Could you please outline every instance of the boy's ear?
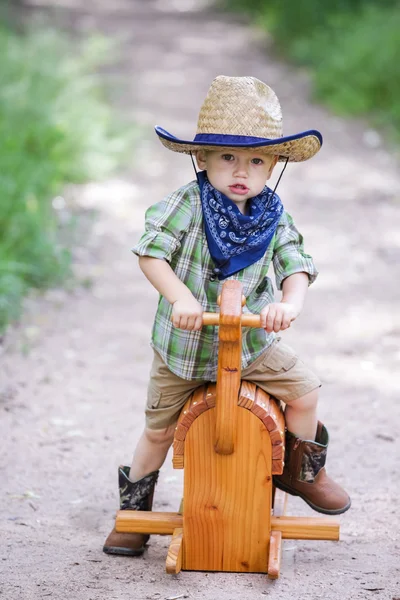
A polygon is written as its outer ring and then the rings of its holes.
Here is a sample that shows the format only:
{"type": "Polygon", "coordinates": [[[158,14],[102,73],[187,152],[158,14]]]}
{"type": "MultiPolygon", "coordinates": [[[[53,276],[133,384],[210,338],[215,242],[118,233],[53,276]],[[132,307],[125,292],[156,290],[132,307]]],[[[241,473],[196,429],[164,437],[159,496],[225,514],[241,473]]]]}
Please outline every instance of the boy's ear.
{"type": "Polygon", "coordinates": [[[204,150],[197,150],[195,154],[197,164],[200,170],[205,170],[206,168],[206,151],[204,150]]]}

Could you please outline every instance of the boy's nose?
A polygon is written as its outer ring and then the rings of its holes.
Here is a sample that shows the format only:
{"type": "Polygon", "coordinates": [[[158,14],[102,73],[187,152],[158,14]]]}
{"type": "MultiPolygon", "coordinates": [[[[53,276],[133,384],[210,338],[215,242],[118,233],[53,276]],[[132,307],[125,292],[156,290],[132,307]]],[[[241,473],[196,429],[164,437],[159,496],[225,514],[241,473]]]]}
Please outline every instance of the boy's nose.
{"type": "Polygon", "coordinates": [[[247,177],[248,174],[247,163],[239,161],[235,166],[234,173],[234,175],[243,177],[247,177]]]}

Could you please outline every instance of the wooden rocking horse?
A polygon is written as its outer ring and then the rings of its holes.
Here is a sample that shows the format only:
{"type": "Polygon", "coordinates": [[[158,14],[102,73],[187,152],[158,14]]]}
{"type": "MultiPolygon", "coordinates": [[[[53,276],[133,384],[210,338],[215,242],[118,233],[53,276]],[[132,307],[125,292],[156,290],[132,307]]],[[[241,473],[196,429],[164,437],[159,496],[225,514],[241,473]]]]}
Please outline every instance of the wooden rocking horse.
{"type": "Polygon", "coordinates": [[[220,304],[220,313],[203,313],[203,324],[219,326],[219,357],[217,382],[200,387],[192,395],[182,410],[175,432],[173,447],[173,467],[184,470],[184,494],[179,513],[119,510],[116,520],[116,531],[172,535],[166,562],[166,572],[174,574],[187,570],[267,573],[272,580],[279,577],[283,539],[339,540],[339,524],[330,518],[316,518],[285,516],[286,494],[274,488],[272,475],[282,473],[284,464],[285,425],[284,416],[279,402],[248,381],[241,381],[241,363],[242,327],[260,327],[260,317],[256,315],[242,314],[242,287],[240,282],[231,280],[224,283],[220,304]]]}

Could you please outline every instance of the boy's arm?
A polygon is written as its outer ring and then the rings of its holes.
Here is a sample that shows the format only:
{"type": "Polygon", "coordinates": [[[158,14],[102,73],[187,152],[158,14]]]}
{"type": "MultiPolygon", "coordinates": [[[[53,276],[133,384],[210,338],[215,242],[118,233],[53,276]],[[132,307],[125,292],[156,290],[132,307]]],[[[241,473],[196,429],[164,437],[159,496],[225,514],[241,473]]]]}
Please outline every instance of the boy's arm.
{"type": "Polygon", "coordinates": [[[261,326],[269,332],[276,332],[287,329],[290,325],[299,315],[303,307],[305,298],[309,283],[309,278],[307,273],[303,272],[299,272],[291,275],[284,279],[282,285],[282,297],[280,303],[273,303],[266,306],[261,313],[261,326]]]}
{"type": "Polygon", "coordinates": [[[289,304],[293,305],[296,313],[296,317],[299,315],[304,305],[306,295],[309,285],[309,278],[308,273],[303,272],[299,272],[291,275],[284,279],[282,285],[282,294],[281,303],[289,304]]]}
{"type": "Polygon", "coordinates": [[[176,275],[167,261],[149,256],[139,256],[139,264],[141,269],[147,278],[162,296],[163,296],[173,305],[172,316],[173,325],[182,329],[193,330],[199,330],[202,326],[202,318],[203,308],[193,295],[189,289],[176,275]]]}

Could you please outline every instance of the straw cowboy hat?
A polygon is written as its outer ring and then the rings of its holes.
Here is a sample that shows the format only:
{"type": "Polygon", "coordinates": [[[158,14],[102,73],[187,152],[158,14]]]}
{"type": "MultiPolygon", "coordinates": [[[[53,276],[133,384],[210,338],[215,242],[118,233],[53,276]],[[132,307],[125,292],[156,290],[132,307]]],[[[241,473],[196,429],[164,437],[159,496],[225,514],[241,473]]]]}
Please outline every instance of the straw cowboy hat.
{"type": "Polygon", "coordinates": [[[192,141],[179,139],[160,127],[154,128],[164,146],[173,151],[187,154],[202,149],[206,150],[255,149],[260,153],[270,154],[279,156],[279,160],[298,162],[309,159],[318,152],[322,144],[322,136],[317,130],[309,130],[293,135],[283,137],[282,126],[282,113],[279,101],[275,93],[268,85],[253,77],[236,77],[218,76],[213,80],[205,100],[200,110],[196,135],[192,141]]]}

